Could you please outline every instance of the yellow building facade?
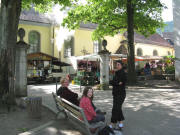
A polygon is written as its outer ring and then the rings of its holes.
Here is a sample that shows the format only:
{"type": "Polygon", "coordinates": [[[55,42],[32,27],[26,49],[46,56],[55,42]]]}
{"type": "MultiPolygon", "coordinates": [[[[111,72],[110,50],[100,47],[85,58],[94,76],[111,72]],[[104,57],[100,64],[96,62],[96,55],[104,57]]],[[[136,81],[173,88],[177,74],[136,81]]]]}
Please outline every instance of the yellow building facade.
{"type": "MultiPolygon", "coordinates": [[[[59,42],[59,38],[64,37],[63,33],[58,25],[54,25],[54,20],[51,20],[45,16],[41,16],[40,14],[36,12],[33,9],[29,11],[23,11],[20,17],[19,28],[23,28],[25,30],[25,34],[24,41],[32,46],[30,48],[28,53],[35,52],[41,52],[60,59],[62,61],[66,62],[68,57],[73,56],[81,56],[89,54],[96,54],[102,49],[103,49],[101,45],[101,41],[92,41],[92,33],[97,26],[94,24],[81,24],[79,29],[76,29],[72,35],[66,39],[61,39],[61,42],[59,42]],[[35,44],[39,46],[34,51],[33,48],[35,44]],[[38,41],[33,39],[38,37],[38,41]]],[[[134,36],[135,41],[134,46],[135,44],[135,56],[161,56],[174,55],[174,50],[173,46],[169,44],[166,40],[161,37],[160,35],[156,34],[147,38],[144,37],[135,33],[135,38],[134,36]]],[[[106,36],[105,38],[107,41],[107,48],[112,54],[116,54],[127,53],[127,39],[125,34],[118,34],[114,36],[106,36]]]]}
{"type": "MultiPolygon", "coordinates": [[[[63,33],[62,34],[59,26],[52,23],[52,20],[48,20],[45,17],[42,21],[40,16],[33,11],[27,13],[23,16],[22,14],[19,25],[19,28],[23,28],[25,30],[25,34],[24,41],[31,45],[29,52],[30,53],[34,51],[39,52],[55,57],[64,62],[67,62],[67,58],[74,56],[83,56],[89,54],[96,54],[102,49],[101,41],[92,41],[92,33],[96,26],[92,24],[88,25],[85,24],[80,26],[80,28],[75,30],[73,34],[62,42],[59,42],[59,39],[63,33]],[[40,47],[33,50],[33,44],[38,44],[40,47]],[[38,40],[33,41],[34,36],[38,36],[38,40]]],[[[135,34],[135,56],[161,56],[174,55],[174,49],[172,45],[171,45],[164,39],[159,35],[151,36],[153,37],[148,38],[135,34]]],[[[107,50],[113,54],[127,54],[127,36],[123,34],[118,34],[114,36],[106,36],[105,38],[107,41],[107,50]]]]}
{"type": "MultiPolygon", "coordinates": [[[[160,38],[160,41],[157,42],[155,39],[153,42],[153,39],[144,38],[136,40],[136,37],[135,40],[135,44],[134,42],[135,48],[135,56],[163,56],[174,55],[174,47],[171,45],[164,39],[159,35],[158,34],[151,38],[160,38]],[[141,52],[140,54],[137,52],[141,52]],[[140,40],[142,41],[139,41],[140,40]]],[[[76,30],[75,29],[74,38],[74,56],[81,56],[83,55],[97,53],[95,52],[94,51],[94,42],[96,42],[92,40],[92,35],[93,29],[81,28],[76,30]]],[[[128,50],[127,49],[127,42],[126,43],[122,43],[122,41],[127,41],[127,38],[122,34],[118,34],[113,37],[109,36],[104,37],[107,41],[107,50],[113,54],[119,53],[118,50],[120,47],[124,46],[124,49],[128,50]]],[[[63,52],[61,57],[63,58],[64,53],[63,52]]]]}
{"type": "MultiPolygon", "coordinates": [[[[38,13],[33,9],[27,11],[22,11],[20,18],[19,27],[25,29],[25,34],[24,41],[31,45],[28,53],[35,52],[41,52],[60,59],[62,61],[66,62],[68,57],[73,56],[81,56],[89,54],[96,54],[102,49],[103,49],[101,45],[101,41],[92,41],[92,33],[97,25],[95,24],[81,24],[79,29],[76,29],[72,35],[66,39],[61,39],[61,42],[59,42],[59,38],[64,37],[64,32],[61,32],[60,26],[54,24],[56,24],[54,20],[44,15],[38,13]],[[34,49],[34,45],[38,45],[38,47],[34,49]],[[33,39],[38,37],[38,41],[33,39]]],[[[165,39],[163,39],[160,35],[156,34],[147,38],[144,37],[135,33],[135,38],[134,36],[135,41],[134,46],[135,44],[135,56],[161,56],[174,55],[174,47],[168,43],[165,39]]],[[[107,48],[112,54],[116,54],[127,53],[127,35],[123,34],[118,34],[112,37],[107,35],[105,38],[107,41],[107,48]]]]}
{"type": "Polygon", "coordinates": [[[24,41],[29,44],[30,44],[29,40],[29,36],[31,32],[35,32],[39,34],[40,38],[39,45],[40,46],[38,52],[41,52],[52,56],[55,57],[59,58],[59,52],[57,48],[57,45],[55,41],[55,35],[53,31],[54,31],[59,28],[57,27],[55,27],[49,24],[48,25],[44,25],[40,23],[34,23],[36,22],[32,23],[26,22],[25,21],[23,22],[21,21],[18,27],[21,28],[23,28],[25,30],[25,34],[24,41]]]}
{"type": "Polygon", "coordinates": [[[141,48],[143,52],[142,55],[143,56],[153,56],[153,51],[157,50],[155,51],[157,51],[157,56],[163,56],[174,55],[174,48],[171,46],[163,46],[151,44],[136,43],[135,44],[135,54],[137,57],[138,48],[141,48]]]}
{"type": "MultiPolygon", "coordinates": [[[[58,47],[56,40],[56,34],[58,30],[59,32],[59,25],[57,25],[54,19],[49,17],[44,14],[37,13],[33,8],[29,10],[28,11],[24,10],[21,12],[19,24],[18,28],[20,28],[24,29],[25,33],[24,41],[31,46],[29,47],[28,51],[28,54],[33,53],[41,53],[46,54],[53,57],[60,58],[58,47]]],[[[19,39],[20,38],[17,38],[17,42],[19,39]]]]}
{"type": "MultiPolygon", "coordinates": [[[[25,35],[24,40],[26,43],[30,43],[29,42],[28,36],[30,32],[35,31],[39,33],[40,35],[40,52],[50,55],[54,57],[61,58],[62,61],[65,61],[64,54],[64,45],[61,46],[63,46],[61,50],[57,50],[59,45],[56,41],[56,33],[58,33],[59,27],[55,27],[50,25],[44,25],[44,26],[37,23],[33,23],[31,24],[23,22],[19,23],[19,28],[23,28],[24,29],[26,34],[25,35]],[[62,54],[61,55],[61,56],[58,55],[62,54]],[[61,53],[58,52],[60,51],[61,53]]],[[[75,30],[74,37],[74,56],[81,56],[87,54],[93,54],[94,47],[93,45],[92,34],[93,30],[89,29],[83,29],[79,28],[81,29],[75,30]],[[83,54],[83,51],[87,51],[85,52],[83,54]]],[[[174,55],[174,50],[173,46],[165,46],[153,44],[137,43],[135,43],[135,55],[137,56],[138,49],[141,48],[142,50],[142,56],[153,56],[153,51],[156,50],[158,51],[158,56],[161,56],[174,55]]],[[[120,41],[126,40],[126,38],[120,34],[118,34],[113,37],[109,36],[104,37],[107,41],[107,50],[109,50],[112,54],[116,53],[116,52],[121,45],[120,41]]]]}

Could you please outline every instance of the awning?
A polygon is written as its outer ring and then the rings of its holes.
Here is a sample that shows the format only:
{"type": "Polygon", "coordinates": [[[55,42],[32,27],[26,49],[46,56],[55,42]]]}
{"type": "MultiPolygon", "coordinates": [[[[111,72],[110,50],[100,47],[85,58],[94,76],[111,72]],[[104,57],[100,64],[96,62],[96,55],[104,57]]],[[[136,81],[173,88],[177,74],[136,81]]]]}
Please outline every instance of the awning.
{"type": "Polygon", "coordinates": [[[71,64],[70,64],[56,60],[53,60],[52,63],[54,65],[63,67],[61,66],[71,66],[71,64]]]}
{"type": "Polygon", "coordinates": [[[110,58],[113,60],[118,60],[123,58],[127,58],[127,55],[123,54],[110,54],[110,58]]]}
{"type": "MultiPolygon", "coordinates": [[[[159,60],[164,58],[160,56],[135,56],[135,61],[142,61],[155,60],[159,60]]],[[[114,60],[122,59],[122,61],[126,62],[127,60],[127,55],[121,54],[111,54],[110,57],[113,61],[114,60]]]]}
{"type": "Polygon", "coordinates": [[[51,56],[47,54],[40,52],[36,52],[38,53],[33,53],[27,54],[27,59],[30,60],[41,60],[45,61],[58,60],[58,58],[51,56]]]}
{"type": "Polygon", "coordinates": [[[74,57],[77,59],[75,60],[85,60],[92,61],[96,61],[101,57],[97,54],[88,54],[90,55],[78,56],[74,57]]]}

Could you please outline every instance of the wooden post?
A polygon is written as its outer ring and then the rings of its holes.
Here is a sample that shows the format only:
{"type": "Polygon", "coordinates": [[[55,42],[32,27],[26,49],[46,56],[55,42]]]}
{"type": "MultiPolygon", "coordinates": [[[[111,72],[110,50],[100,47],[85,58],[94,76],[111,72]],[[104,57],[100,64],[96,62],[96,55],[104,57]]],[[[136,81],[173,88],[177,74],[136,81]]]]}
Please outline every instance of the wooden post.
{"type": "Polygon", "coordinates": [[[57,93],[57,76],[56,78],[56,95],[57,93]]]}

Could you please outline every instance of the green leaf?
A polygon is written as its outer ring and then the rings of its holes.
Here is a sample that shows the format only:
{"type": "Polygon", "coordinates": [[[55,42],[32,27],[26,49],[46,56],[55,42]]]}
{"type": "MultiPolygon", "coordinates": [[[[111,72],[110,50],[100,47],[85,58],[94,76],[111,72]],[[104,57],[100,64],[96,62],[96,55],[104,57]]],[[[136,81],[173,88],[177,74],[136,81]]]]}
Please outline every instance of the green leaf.
{"type": "MultiPolygon", "coordinates": [[[[94,40],[95,39],[102,38],[107,35],[112,35],[112,36],[127,29],[127,6],[126,8],[127,1],[125,0],[105,0],[107,1],[101,0],[87,0],[87,4],[83,5],[74,5],[72,9],[69,11],[68,16],[64,19],[63,24],[63,26],[67,26],[70,29],[74,29],[78,28],[81,22],[87,23],[93,23],[98,24],[98,26],[95,31],[94,31],[92,36],[94,40]],[[118,8],[118,12],[116,12],[117,10],[118,8]]],[[[158,0],[137,0],[132,0],[133,5],[134,9],[134,27],[135,31],[146,36],[148,36],[155,33],[157,28],[161,28],[165,25],[164,24],[161,17],[162,10],[166,7],[158,0]]]]}

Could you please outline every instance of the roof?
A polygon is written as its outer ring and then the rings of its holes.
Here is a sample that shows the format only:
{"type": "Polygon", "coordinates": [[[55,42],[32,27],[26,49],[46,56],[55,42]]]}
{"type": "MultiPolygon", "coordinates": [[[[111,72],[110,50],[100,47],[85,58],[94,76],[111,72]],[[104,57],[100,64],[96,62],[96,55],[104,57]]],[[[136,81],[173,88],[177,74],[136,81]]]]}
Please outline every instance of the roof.
{"type": "Polygon", "coordinates": [[[163,32],[162,34],[164,39],[169,40],[171,40],[171,42],[169,41],[171,45],[174,45],[174,33],[172,32],[163,32]]]}
{"type": "Polygon", "coordinates": [[[68,63],[57,60],[53,60],[52,63],[54,65],[63,67],[61,66],[71,66],[71,64],[68,64],[68,63]]]}
{"type": "Polygon", "coordinates": [[[36,52],[38,53],[33,53],[27,54],[27,59],[30,60],[40,60],[49,61],[54,60],[58,60],[58,58],[51,56],[47,54],[40,52],[36,52]]]}
{"type": "Polygon", "coordinates": [[[162,37],[160,36],[162,35],[157,34],[157,33],[150,36],[146,38],[145,36],[135,33],[134,34],[134,39],[136,43],[142,43],[156,45],[168,47],[172,47],[171,44],[162,37]]]}
{"type": "Polygon", "coordinates": [[[165,39],[172,45],[174,45],[174,33],[172,32],[163,32],[162,34],[164,39],[165,39]]]}
{"type": "Polygon", "coordinates": [[[42,14],[38,12],[36,12],[32,7],[31,9],[27,11],[28,10],[24,10],[21,12],[20,19],[22,21],[27,21],[36,22],[43,23],[52,24],[54,21],[54,19],[49,17],[44,14],[42,14]]]}
{"type": "Polygon", "coordinates": [[[95,28],[99,25],[92,23],[85,23],[87,24],[81,23],[80,26],[80,28],[95,29],[97,29],[95,28]]]}
{"type": "Polygon", "coordinates": [[[174,37],[174,33],[172,32],[163,32],[162,34],[165,39],[171,39],[173,42],[174,37]]]}
{"type": "Polygon", "coordinates": [[[33,53],[27,54],[27,59],[30,60],[37,60],[48,61],[52,61],[52,62],[53,65],[62,66],[60,67],[65,66],[70,66],[72,65],[65,62],[59,61],[58,58],[52,56],[41,52],[36,52],[38,53],[33,53]]]}

